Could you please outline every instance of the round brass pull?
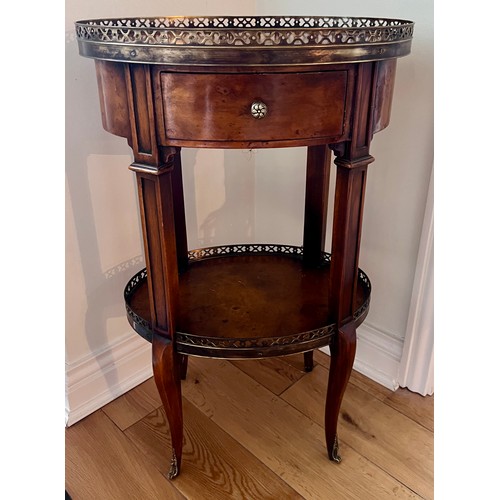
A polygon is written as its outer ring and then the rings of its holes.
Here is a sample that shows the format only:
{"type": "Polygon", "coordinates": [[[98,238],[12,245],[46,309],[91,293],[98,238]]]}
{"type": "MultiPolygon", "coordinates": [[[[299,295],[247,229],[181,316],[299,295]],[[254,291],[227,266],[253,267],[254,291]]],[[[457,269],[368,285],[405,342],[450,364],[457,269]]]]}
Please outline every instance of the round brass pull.
{"type": "Polygon", "coordinates": [[[251,108],[251,113],[253,117],[257,119],[261,119],[265,117],[267,113],[267,109],[268,109],[266,104],[260,101],[256,101],[252,103],[251,108]]]}

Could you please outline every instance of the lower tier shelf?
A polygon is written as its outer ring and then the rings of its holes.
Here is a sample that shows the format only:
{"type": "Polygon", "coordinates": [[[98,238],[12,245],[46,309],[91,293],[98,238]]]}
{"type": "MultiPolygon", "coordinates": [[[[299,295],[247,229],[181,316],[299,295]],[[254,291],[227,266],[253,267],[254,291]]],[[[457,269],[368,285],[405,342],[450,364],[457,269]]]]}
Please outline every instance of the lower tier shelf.
{"type": "MultiPolygon", "coordinates": [[[[302,248],[293,245],[230,245],[197,250],[189,252],[189,265],[179,278],[180,300],[175,341],[177,352],[184,354],[223,358],[253,358],[292,354],[328,345],[337,325],[328,321],[328,293],[330,274],[330,254],[324,253],[321,265],[315,268],[305,267],[302,262],[302,248]]],[[[127,284],[124,295],[129,323],[142,336],[151,342],[152,332],[146,269],[135,275],[127,284]]],[[[358,278],[354,318],[357,326],[362,323],[368,312],[371,288],[370,282],[364,271],[358,270],[358,278]]]]}

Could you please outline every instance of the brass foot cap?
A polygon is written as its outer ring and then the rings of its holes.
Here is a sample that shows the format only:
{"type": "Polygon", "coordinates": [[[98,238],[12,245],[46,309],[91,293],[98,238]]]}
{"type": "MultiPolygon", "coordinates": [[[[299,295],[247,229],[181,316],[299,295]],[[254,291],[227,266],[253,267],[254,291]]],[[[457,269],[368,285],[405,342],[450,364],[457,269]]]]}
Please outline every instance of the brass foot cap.
{"type": "Polygon", "coordinates": [[[176,457],[174,453],[172,458],[169,472],[167,476],[169,480],[171,480],[175,478],[179,473],[178,465],[176,457]]]}

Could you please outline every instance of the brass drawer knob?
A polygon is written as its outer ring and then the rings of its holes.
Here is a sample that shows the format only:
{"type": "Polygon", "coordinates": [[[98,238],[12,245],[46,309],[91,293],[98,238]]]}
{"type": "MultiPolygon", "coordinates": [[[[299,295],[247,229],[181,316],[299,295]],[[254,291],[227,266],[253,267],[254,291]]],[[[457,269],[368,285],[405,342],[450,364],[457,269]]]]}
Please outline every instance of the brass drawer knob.
{"type": "Polygon", "coordinates": [[[264,103],[260,101],[256,101],[252,103],[251,108],[251,113],[253,117],[257,119],[261,119],[265,117],[267,113],[267,105],[264,103]]]}

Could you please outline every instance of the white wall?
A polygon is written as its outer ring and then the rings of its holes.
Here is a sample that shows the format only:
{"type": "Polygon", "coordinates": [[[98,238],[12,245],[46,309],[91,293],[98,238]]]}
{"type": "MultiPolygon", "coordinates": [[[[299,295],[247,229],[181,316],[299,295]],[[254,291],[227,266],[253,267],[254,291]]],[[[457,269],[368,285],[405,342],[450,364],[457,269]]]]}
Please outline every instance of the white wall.
{"type": "MultiPolygon", "coordinates": [[[[371,149],[375,162],[369,166],[359,266],[366,271],[372,283],[373,291],[369,315],[358,332],[358,354],[355,367],[388,387],[396,388],[398,384],[397,376],[405,336],[422,225],[433,159],[433,2],[429,0],[412,1],[390,0],[309,0],[275,0],[271,2],[256,0],[256,12],[261,15],[332,15],[386,17],[407,19],[416,22],[411,54],[398,60],[390,126],[374,136],[371,149]]],[[[256,238],[265,240],[270,237],[283,241],[300,242],[303,219],[302,205],[296,201],[303,199],[305,172],[304,164],[305,152],[298,150],[288,150],[285,156],[277,150],[259,152],[256,157],[256,238]]],[[[330,218],[327,248],[331,245],[331,222],[330,218]]],[[[331,195],[334,187],[334,175],[332,175],[331,195]]]]}
{"type": "MultiPolygon", "coordinates": [[[[367,320],[368,330],[360,331],[359,367],[372,363],[365,372],[387,385],[392,385],[391,376],[399,361],[407,318],[428,183],[432,164],[432,69],[432,2],[370,1],[275,1],[247,0],[237,3],[230,1],[173,0],[166,3],[155,0],[145,3],[105,0],[82,2],[71,0],[66,3],[66,349],[69,424],[74,422],[145,379],[151,373],[149,345],[133,332],[126,321],[122,296],[124,285],[133,273],[144,266],[134,176],[127,168],[131,161],[131,153],[125,139],[113,136],[102,129],[93,60],[79,57],[72,24],[80,18],[177,15],[250,15],[254,14],[369,15],[407,18],[416,21],[415,38],[411,55],[399,61],[391,124],[388,129],[375,136],[372,153],[377,161],[369,168],[368,187],[360,264],[370,277],[374,288],[371,310],[367,320]],[[363,335],[376,341],[363,343],[363,335]]],[[[301,244],[305,171],[305,149],[241,151],[183,150],[184,176],[189,247],[193,248],[230,242],[268,242],[301,244]]]]}
{"type": "MultiPolygon", "coordinates": [[[[66,343],[67,417],[69,425],[111,400],[151,375],[150,345],[133,332],[127,322],[122,296],[125,284],[134,273],[145,266],[143,254],[134,174],[127,169],[132,160],[131,151],[125,140],[107,133],[102,129],[97,87],[93,60],[79,57],[74,31],[74,22],[81,19],[132,16],[254,14],[254,1],[233,2],[228,0],[172,0],[167,3],[155,0],[144,3],[125,1],[95,0],[84,2],[69,0],[66,5],[66,343]]],[[[191,248],[223,243],[235,239],[244,242],[253,241],[254,227],[253,197],[254,161],[247,151],[206,151],[183,150],[189,244],[191,248]]]]}

